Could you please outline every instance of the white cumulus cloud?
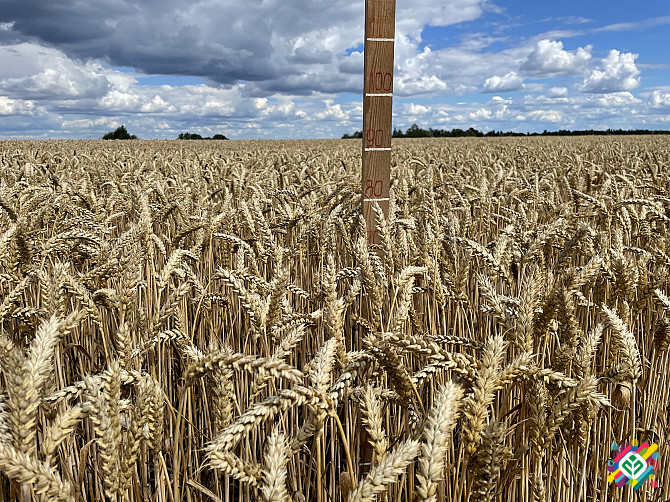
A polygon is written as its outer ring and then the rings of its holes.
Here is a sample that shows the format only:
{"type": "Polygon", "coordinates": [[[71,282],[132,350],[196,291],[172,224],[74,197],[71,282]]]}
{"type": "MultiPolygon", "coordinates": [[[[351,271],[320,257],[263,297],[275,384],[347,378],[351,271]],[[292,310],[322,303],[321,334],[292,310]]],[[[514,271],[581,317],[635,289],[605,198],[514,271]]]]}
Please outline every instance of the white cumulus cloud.
{"type": "Polygon", "coordinates": [[[556,41],[545,39],[537,42],[535,47],[521,67],[522,73],[536,77],[549,77],[563,75],[573,75],[580,74],[584,69],[592,57],[591,54],[592,46],[581,47],[573,51],[565,51],[562,41],[556,41]]]}
{"type": "Polygon", "coordinates": [[[550,98],[563,98],[568,96],[568,89],[565,87],[553,87],[548,90],[547,95],[550,98]]]}
{"type": "Polygon", "coordinates": [[[507,92],[519,90],[523,88],[523,78],[513,71],[512,71],[502,76],[495,75],[487,79],[484,84],[481,93],[490,93],[507,92]]]}
{"type": "Polygon", "coordinates": [[[528,119],[541,122],[551,122],[556,123],[563,122],[564,118],[563,114],[559,111],[555,110],[536,110],[529,112],[526,116],[528,119]]]}
{"type": "Polygon", "coordinates": [[[472,120],[490,120],[492,117],[492,110],[488,109],[482,107],[473,112],[469,113],[469,118],[472,120]]]}
{"type": "Polygon", "coordinates": [[[5,96],[0,96],[0,116],[19,115],[29,115],[35,113],[35,104],[31,101],[12,99],[5,96]]]}
{"type": "Polygon", "coordinates": [[[39,100],[64,100],[100,97],[105,95],[110,88],[110,84],[105,75],[105,69],[98,63],[91,61],[80,63],[70,58],[57,49],[42,47],[32,44],[22,44],[0,46],[0,60],[3,64],[3,68],[0,72],[0,91],[9,96],[39,100]]]}
{"type": "Polygon", "coordinates": [[[651,95],[649,101],[652,107],[657,108],[670,107],[670,92],[663,92],[659,90],[654,90],[651,95]]]}
{"type": "Polygon", "coordinates": [[[150,101],[141,106],[141,112],[164,113],[172,112],[176,111],[176,108],[163,99],[160,95],[156,94],[150,101]]]}
{"type": "Polygon", "coordinates": [[[418,116],[425,115],[431,112],[431,108],[426,106],[414,103],[408,103],[403,106],[403,111],[405,115],[418,116]]]}
{"type": "Polygon", "coordinates": [[[632,93],[625,91],[621,92],[616,92],[599,95],[597,95],[589,101],[596,106],[599,106],[607,108],[622,107],[633,105],[641,103],[641,100],[635,97],[632,93]]]}
{"type": "Polygon", "coordinates": [[[419,76],[414,78],[408,77],[399,77],[395,79],[394,88],[395,94],[402,96],[425,94],[437,92],[446,92],[449,88],[447,84],[434,74],[429,76],[419,76]]]}
{"type": "Polygon", "coordinates": [[[607,57],[603,59],[599,67],[590,70],[583,82],[578,88],[581,92],[596,93],[609,93],[625,91],[630,91],[636,88],[640,85],[640,72],[635,63],[638,55],[631,53],[621,53],[617,50],[613,49],[609,53],[607,57]]]}

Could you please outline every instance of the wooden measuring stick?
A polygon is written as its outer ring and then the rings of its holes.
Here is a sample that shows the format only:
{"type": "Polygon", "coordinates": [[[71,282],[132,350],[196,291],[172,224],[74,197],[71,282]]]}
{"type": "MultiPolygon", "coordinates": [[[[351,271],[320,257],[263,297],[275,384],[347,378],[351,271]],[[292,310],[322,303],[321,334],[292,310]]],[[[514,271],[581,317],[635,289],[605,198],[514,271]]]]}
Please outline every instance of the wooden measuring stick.
{"type": "Polygon", "coordinates": [[[363,110],[362,196],[362,209],[369,243],[379,244],[380,240],[377,234],[373,206],[375,201],[379,204],[385,216],[388,216],[390,185],[391,144],[392,130],[393,84],[396,0],[366,0],[365,4],[364,83],[363,110]]]}

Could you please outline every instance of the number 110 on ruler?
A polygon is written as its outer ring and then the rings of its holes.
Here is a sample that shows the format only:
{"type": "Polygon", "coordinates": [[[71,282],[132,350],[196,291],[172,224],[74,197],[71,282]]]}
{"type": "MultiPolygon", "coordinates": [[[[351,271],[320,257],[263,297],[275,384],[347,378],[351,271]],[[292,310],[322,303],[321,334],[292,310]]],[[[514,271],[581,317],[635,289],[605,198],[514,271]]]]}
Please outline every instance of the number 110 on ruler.
{"type": "Polygon", "coordinates": [[[394,49],[396,0],[366,0],[365,9],[366,24],[365,29],[364,62],[363,134],[362,176],[363,214],[366,221],[368,243],[380,244],[375,228],[375,215],[372,207],[376,200],[386,217],[388,215],[390,180],[393,92],[394,49]]]}

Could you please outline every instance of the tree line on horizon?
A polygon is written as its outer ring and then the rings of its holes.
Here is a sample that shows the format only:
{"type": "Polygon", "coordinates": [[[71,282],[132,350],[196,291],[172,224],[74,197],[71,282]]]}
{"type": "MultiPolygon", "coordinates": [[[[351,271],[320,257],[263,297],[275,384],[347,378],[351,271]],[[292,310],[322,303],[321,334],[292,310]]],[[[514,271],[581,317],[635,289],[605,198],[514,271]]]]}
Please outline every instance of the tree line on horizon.
{"type": "MultiPolygon", "coordinates": [[[[466,130],[455,128],[451,130],[437,129],[432,128],[424,129],[413,123],[404,133],[401,128],[394,128],[392,135],[393,138],[416,138],[439,137],[496,137],[519,136],[577,136],[598,135],[602,136],[607,135],[648,135],[652,134],[669,135],[670,130],[656,130],[638,129],[622,130],[624,129],[588,130],[567,130],[563,129],[556,131],[531,132],[499,131],[494,130],[484,133],[472,127],[466,130]]],[[[352,134],[345,133],[341,139],[363,139],[363,131],[356,131],[352,134]]]]}
{"type": "MultiPolygon", "coordinates": [[[[137,135],[131,135],[126,129],[125,125],[122,125],[114,131],[106,133],[102,138],[104,140],[129,140],[138,139],[137,135]]],[[[225,140],[229,139],[225,135],[217,134],[211,137],[204,137],[196,133],[180,133],[177,139],[182,140],[225,140]]]]}
{"type": "MultiPolygon", "coordinates": [[[[538,136],[580,136],[595,135],[599,136],[612,135],[670,135],[670,130],[624,129],[588,130],[567,130],[563,129],[556,131],[531,132],[499,131],[494,130],[484,133],[472,127],[466,130],[455,128],[451,130],[429,128],[424,129],[413,123],[404,133],[401,128],[394,128],[392,134],[393,138],[479,137],[538,136]]],[[[106,140],[128,140],[139,139],[135,134],[131,135],[123,124],[114,131],[106,133],[101,139],[106,140]]],[[[216,134],[211,137],[204,137],[196,133],[179,133],[178,140],[229,140],[224,134],[216,134]]],[[[341,139],[363,139],[363,131],[356,131],[352,134],[345,133],[341,139]]]]}
{"type": "Polygon", "coordinates": [[[177,139],[182,140],[227,140],[228,138],[221,134],[216,134],[211,137],[202,137],[201,135],[194,133],[190,133],[180,133],[177,139]]]}

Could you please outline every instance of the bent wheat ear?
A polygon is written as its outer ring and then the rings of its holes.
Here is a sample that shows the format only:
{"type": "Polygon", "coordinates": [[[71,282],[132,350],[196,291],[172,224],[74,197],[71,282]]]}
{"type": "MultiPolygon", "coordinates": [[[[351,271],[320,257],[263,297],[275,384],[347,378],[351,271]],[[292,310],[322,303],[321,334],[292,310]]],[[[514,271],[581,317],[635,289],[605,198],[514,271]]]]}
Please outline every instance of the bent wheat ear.
{"type": "Polygon", "coordinates": [[[58,414],[56,418],[50,424],[45,434],[45,438],[41,446],[42,451],[49,464],[58,447],[77,426],[82,419],[86,416],[89,405],[86,405],[77,405],[58,414]]]}
{"type": "Polygon", "coordinates": [[[283,411],[291,407],[306,404],[317,406],[320,402],[320,397],[311,389],[297,385],[294,389],[280,389],[275,396],[270,396],[263,401],[250,407],[231,424],[222,431],[207,447],[207,451],[223,451],[233,449],[246,433],[265,420],[274,417],[278,412],[283,411]]]}
{"type": "Polygon", "coordinates": [[[660,301],[663,307],[666,311],[670,311],[670,300],[663,290],[656,288],[654,292],[660,301]]]}
{"type": "MultiPolygon", "coordinates": [[[[11,315],[16,311],[18,302],[20,301],[26,290],[35,280],[35,275],[29,274],[20,281],[9,294],[6,294],[3,299],[2,304],[0,304],[0,321],[3,321],[7,317],[11,315]]],[[[1,252],[1,245],[0,250],[1,252]]]]}
{"type": "Polygon", "coordinates": [[[402,360],[398,355],[394,347],[392,347],[386,338],[379,338],[371,332],[364,341],[368,351],[373,354],[379,364],[387,373],[389,382],[391,386],[400,396],[404,402],[408,401],[411,395],[412,389],[412,381],[402,360]]]}
{"type": "Polygon", "coordinates": [[[6,476],[23,484],[31,485],[37,494],[45,496],[50,500],[69,502],[74,502],[72,486],[68,481],[63,481],[58,474],[54,473],[47,464],[40,462],[35,458],[12,447],[8,444],[0,444],[0,469],[6,476]]]}
{"type": "Polygon", "coordinates": [[[263,474],[261,468],[253,464],[246,462],[241,459],[231,451],[210,451],[208,454],[208,462],[211,467],[240,481],[246,483],[255,488],[259,485],[263,474]]]}
{"type": "Polygon", "coordinates": [[[292,382],[298,383],[304,380],[304,376],[302,372],[280,359],[260,357],[253,355],[247,355],[239,353],[231,354],[225,350],[218,353],[208,356],[190,365],[186,372],[186,380],[192,380],[199,378],[216,369],[244,369],[249,371],[256,372],[262,376],[267,375],[278,378],[283,378],[292,382]]]}
{"type": "Polygon", "coordinates": [[[348,502],[371,502],[381,493],[386,490],[387,485],[395,482],[419,453],[421,444],[417,441],[409,440],[399,445],[376,465],[372,468],[364,480],[360,481],[356,489],[351,492],[349,497],[348,502]]]}
{"type": "Polygon", "coordinates": [[[602,311],[605,317],[607,327],[611,329],[613,338],[622,361],[622,367],[621,369],[623,378],[634,383],[642,376],[642,367],[640,354],[635,337],[628,329],[615,311],[602,304],[602,311]]]}
{"type": "Polygon", "coordinates": [[[566,394],[548,416],[541,431],[540,436],[544,438],[553,438],[553,436],[561,425],[572,413],[586,403],[595,407],[600,406],[611,406],[609,400],[602,394],[597,392],[597,379],[592,376],[582,379],[575,387],[567,390],[566,394]]]}
{"type": "Polygon", "coordinates": [[[173,274],[182,275],[183,277],[183,273],[181,270],[182,263],[187,257],[195,261],[199,260],[197,255],[187,250],[181,249],[174,249],[162,271],[161,275],[158,280],[158,286],[159,290],[163,290],[167,285],[170,278],[173,274]]]}

